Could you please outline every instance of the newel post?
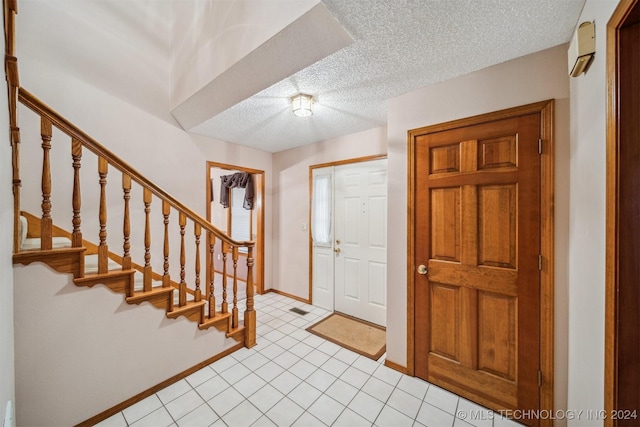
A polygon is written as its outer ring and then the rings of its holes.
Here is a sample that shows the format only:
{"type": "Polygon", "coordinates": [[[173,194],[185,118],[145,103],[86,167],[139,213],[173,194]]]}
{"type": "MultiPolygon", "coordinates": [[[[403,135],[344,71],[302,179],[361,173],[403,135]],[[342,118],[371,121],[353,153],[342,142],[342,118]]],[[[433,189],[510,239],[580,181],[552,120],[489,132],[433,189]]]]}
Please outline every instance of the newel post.
{"type": "Polygon", "coordinates": [[[245,339],[245,347],[249,348],[256,345],[256,313],[254,309],[254,295],[253,272],[254,259],[253,258],[253,246],[249,246],[248,249],[247,259],[246,306],[246,310],[244,313],[245,339]]]}
{"type": "Polygon", "coordinates": [[[5,69],[8,91],[8,102],[10,133],[10,141],[12,149],[12,179],[14,202],[13,243],[13,252],[17,254],[20,250],[20,191],[21,183],[19,167],[20,161],[20,131],[18,125],[17,108],[18,110],[18,94],[20,85],[19,80],[18,65],[18,61],[15,55],[15,16],[17,12],[17,2],[14,0],[6,0],[2,3],[4,7],[5,35],[5,69]]]}

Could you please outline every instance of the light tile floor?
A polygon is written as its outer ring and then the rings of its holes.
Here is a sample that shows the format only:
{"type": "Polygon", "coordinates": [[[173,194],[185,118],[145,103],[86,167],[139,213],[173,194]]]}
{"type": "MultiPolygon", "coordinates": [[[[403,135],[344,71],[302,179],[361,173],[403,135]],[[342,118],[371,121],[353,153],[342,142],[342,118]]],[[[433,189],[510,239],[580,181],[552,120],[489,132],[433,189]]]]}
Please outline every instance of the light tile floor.
{"type": "Polygon", "coordinates": [[[273,293],[256,296],[258,345],[250,349],[243,348],[221,359],[98,424],[102,427],[141,426],[157,427],[172,426],[189,427],[212,426],[244,427],[291,426],[358,426],[399,427],[403,426],[454,427],[514,427],[519,425],[467,400],[429,383],[403,374],[384,366],[384,355],[377,362],[308,333],[305,329],[328,315],[328,311],[273,293]],[[305,315],[295,314],[289,310],[295,307],[309,312],[305,315]]]}

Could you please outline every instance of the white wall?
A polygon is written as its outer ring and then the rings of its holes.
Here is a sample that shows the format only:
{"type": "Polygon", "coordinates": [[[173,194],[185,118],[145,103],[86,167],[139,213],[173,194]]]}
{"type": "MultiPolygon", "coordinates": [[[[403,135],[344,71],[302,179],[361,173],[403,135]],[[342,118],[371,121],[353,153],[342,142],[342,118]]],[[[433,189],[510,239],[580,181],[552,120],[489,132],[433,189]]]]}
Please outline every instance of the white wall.
{"type": "Polygon", "coordinates": [[[0,420],[4,420],[7,401],[11,400],[15,405],[14,340],[13,277],[12,255],[13,249],[12,245],[13,239],[13,197],[12,192],[11,147],[9,137],[9,127],[6,84],[3,83],[0,92],[0,145],[0,294],[0,420]]]}
{"type": "MultiPolygon", "coordinates": [[[[271,201],[272,193],[271,154],[257,150],[184,132],[170,115],[170,89],[172,9],[167,7],[168,2],[145,3],[140,20],[147,25],[122,27],[123,7],[135,7],[135,2],[49,2],[25,0],[21,5],[18,17],[17,36],[22,85],[81,128],[158,185],[204,217],[206,196],[206,160],[234,164],[265,171],[265,207],[265,250],[266,266],[270,266],[272,231],[271,201]],[[150,36],[163,29],[168,35],[160,40],[150,36]]],[[[54,136],[52,153],[53,165],[67,167],[58,177],[54,172],[53,221],[64,220],[60,225],[69,230],[70,219],[71,163],[67,138],[54,136]],[[55,185],[60,181],[67,185],[55,185]]],[[[22,113],[21,124],[24,134],[22,164],[26,195],[30,192],[35,196],[24,200],[24,206],[34,213],[39,209],[39,176],[25,173],[31,166],[40,169],[39,131],[37,121],[28,127],[29,113],[22,113]],[[37,160],[27,156],[31,151],[37,160]]],[[[96,242],[97,217],[90,207],[97,208],[96,173],[82,178],[83,188],[95,188],[83,192],[83,231],[87,239],[96,242]]],[[[108,187],[117,190],[120,179],[118,174],[110,173],[108,187]]],[[[96,161],[85,153],[83,171],[89,167],[95,168],[96,161]]],[[[122,223],[113,209],[109,214],[110,224],[122,223]]],[[[268,289],[271,282],[271,269],[265,270],[265,284],[268,289]]],[[[141,209],[140,198],[132,197],[132,209],[141,209]]],[[[151,236],[161,236],[161,230],[154,229],[151,236]]],[[[157,202],[152,207],[152,213],[159,211],[157,202]]],[[[115,245],[109,245],[119,251],[123,243],[115,245]]],[[[160,242],[160,238],[152,238],[152,244],[160,242]]],[[[109,232],[109,238],[120,234],[109,232]]]]}
{"type": "MultiPolygon", "coordinates": [[[[606,134],[606,25],[617,4],[617,0],[604,1],[588,0],[578,22],[595,21],[596,35],[596,56],[587,74],[571,79],[571,150],[569,254],[569,371],[568,406],[572,409],[602,409],[604,405],[604,328],[605,272],[605,232],[606,134]]],[[[601,419],[570,423],[578,425],[602,425],[601,419]]]]}
{"type": "MultiPolygon", "coordinates": [[[[41,0],[21,0],[17,17],[17,55],[20,62],[21,84],[35,92],[33,75],[40,77],[62,74],[67,75],[70,81],[78,80],[111,94],[127,103],[165,119],[170,118],[169,110],[172,9],[171,2],[149,2],[88,0],[79,2],[52,2],[41,0]],[[135,16],[135,22],[130,21],[135,16]]],[[[76,99],[83,96],[79,89],[62,80],[55,83],[68,99],[76,99]]],[[[111,110],[100,111],[103,118],[108,117],[111,110]]],[[[45,78],[40,84],[49,85],[50,81],[45,78]]],[[[42,96],[47,95],[40,92],[35,94],[42,96]]]]}
{"type": "Polygon", "coordinates": [[[52,107],[171,193],[178,195],[189,205],[203,213],[205,204],[204,189],[207,159],[265,169],[270,165],[271,154],[185,133],[170,115],[172,9],[166,10],[168,2],[147,2],[143,10],[148,15],[139,18],[141,22],[154,22],[153,29],[132,31],[137,25],[123,25],[121,8],[130,7],[137,2],[50,2],[27,0],[21,3],[17,27],[17,50],[20,54],[21,84],[52,107]],[[168,33],[165,40],[156,39],[156,33],[168,33]],[[50,27],[50,22],[57,22],[55,27],[50,27]]]}
{"type": "MultiPolygon", "coordinates": [[[[174,103],[192,92],[187,83],[178,85],[182,75],[205,83],[217,73],[208,71],[205,60],[189,70],[195,54],[210,47],[192,42],[207,27],[192,9],[184,9],[179,22],[172,21],[165,2],[158,2],[156,11],[145,16],[143,26],[122,25],[122,7],[131,7],[136,2],[73,2],[72,9],[61,2],[23,0],[18,17],[18,48],[23,85],[74,121],[131,164],[199,212],[204,213],[206,160],[240,165],[266,171],[266,286],[308,299],[308,232],[301,229],[308,221],[308,169],[310,165],[388,152],[389,166],[389,282],[388,359],[401,365],[406,362],[406,274],[407,130],[551,98],[556,99],[556,238],[555,317],[556,407],[597,409],[602,406],[602,354],[604,283],[604,145],[605,114],[604,27],[618,0],[588,0],[580,21],[596,19],[598,54],[588,74],[571,81],[571,106],[569,99],[569,80],[566,74],[566,45],[515,60],[400,96],[389,102],[388,127],[375,129],[308,146],[271,154],[182,132],[169,113],[174,103]],[[194,32],[170,38],[176,28],[188,29],[195,21],[194,32]],[[166,29],[166,39],[151,38],[151,28],[166,29]],[[569,114],[571,113],[571,135],[569,139],[569,114]]],[[[205,35],[213,46],[243,33],[235,28],[225,35],[205,35]]],[[[10,210],[8,193],[0,203],[3,225],[10,210]]],[[[259,40],[252,38],[242,44],[248,52],[259,40]]],[[[230,65],[238,59],[232,52],[223,62],[230,65]]],[[[3,326],[10,315],[2,309],[3,326]]],[[[2,296],[10,297],[10,290],[2,289],[2,296]]],[[[3,330],[2,341],[10,332],[3,330]]]]}
{"type": "MultiPolygon", "coordinates": [[[[148,2],[138,10],[137,1],[109,2],[91,0],[80,2],[24,0],[20,4],[17,27],[17,50],[20,61],[21,84],[161,187],[204,217],[206,197],[206,160],[234,164],[262,170],[266,172],[265,266],[265,287],[270,288],[272,256],[271,198],[272,194],[271,154],[257,150],[185,133],[171,117],[171,60],[172,2],[148,2]],[[133,14],[123,8],[136,8],[138,21],[133,25],[126,19],[133,14]],[[156,33],[167,33],[167,38],[157,39],[156,33]]],[[[105,385],[99,404],[83,401],[73,419],[64,418],[58,425],[69,425],[95,414],[219,352],[224,346],[213,338],[199,339],[200,333],[191,321],[183,332],[195,348],[205,342],[206,351],[195,350],[192,357],[183,358],[177,354],[167,354],[167,360],[175,363],[169,367],[161,360],[153,373],[142,370],[145,377],[132,379],[131,386],[120,387],[107,378],[86,382],[91,370],[104,365],[106,374],[126,383],[114,370],[111,351],[91,353],[92,363],[74,363],[93,348],[83,347],[77,337],[84,337],[85,344],[100,334],[112,336],[117,329],[132,324],[146,325],[147,330],[134,327],[129,337],[114,348],[132,347],[126,360],[136,364],[140,354],[162,355],[160,345],[152,344],[146,354],[135,342],[139,337],[144,343],[155,327],[165,346],[174,339],[163,334],[180,334],[168,320],[158,310],[124,306],[121,295],[113,296],[106,291],[77,289],[66,283],[58,283],[64,295],[55,295],[56,304],[43,304],[38,318],[41,323],[34,323],[32,304],[23,292],[16,296],[13,308],[21,322],[16,328],[16,353],[34,355],[16,367],[17,399],[21,425],[37,425],[30,416],[39,417],[49,411],[56,416],[69,417],[51,406],[51,396],[64,400],[67,389],[58,376],[35,385],[42,372],[36,363],[50,352],[60,367],[42,360],[49,370],[66,372],[70,385],[90,396],[105,385]],[[54,331],[57,342],[42,336],[43,314],[50,305],[66,305],[67,311],[55,311],[56,319],[46,318],[46,323],[59,323],[62,327],[54,331]],[[90,334],[91,329],[75,330],[67,324],[84,317],[90,320],[85,326],[95,329],[98,335],[90,334]],[[74,355],[65,354],[59,343],[66,343],[77,351],[74,355]],[[43,409],[27,413],[41,399],[43,409]],[[87,394],[87,384],[96,386],[87,394]],[[151,310],[152,318],[142,314],[151,310]],[[94,299],[103,299],[100,307],[94,299]]],[[[31,171],[41,169],[39,126],[25,110],[20,116],[22,133],[22,166],[24,206],[35,213],[40,209],[39,174],[31,171]],[[31,152],[38,153],[35,158],[27,156],[31,152]]],[[[66,181],[72,172],[68,138],[54,134],[52,154],[54,167],[67,167],[66,172],[54,174],[54,220],[69,218],[71,181],[66,181]]],[[[12,311],[5,308],[4,297],[11,298],[11,288],[2,287],[2,398],[10,398],[13,392],[12,347],[3,345],[12,338],[5,325],[11,325],[12,311]]],[[[97,179],[94,173],[91,179],[83,177],[83,232],[86,239],[97,242],[95,205],[97,179]]],[[[62,276],[54,275],[43,280],[41,275],[29,276],[38,266],[14,269],[21,291],[50,296],[62,276]],[[39,289],[45,284],[53,288],[39,289]]],[[[2,224],[12,213],[9,207],[11,196],[1,197],[2,224]]],[[[120,182],[120,175],[110,172],[108,187],[117,192],[120,182]]],[[[121,221],[115,209],[109,211],[109,223],[121,230],[121,221]]],[[[82,164],[95,169],[96,160],[85,154],[82,164]]],[[[161,232],[153,229],[152,245],[161,244],[161,232]]],[[[11,247],[3,247],[4,261],[10,262],[11,247]]],[[[132,203],[140,211],[141,198],[134,194],[132,203]]],[[[3,283],[12,284],[11,274],[2,274],[3,283]]],[[[8,144],[2,145],[2,160],[8,160],[11,156],[5,154],[8,144]]],[[[159,213],[159,203],[152,204],[152,215],[159,213]]],[[[109,246],[116,252],[121,251],[121,243],[109,246]]],[[[79,406],[66,401],[61,409],[79,406]]],[[[75,390],[67,395],[82,400],[75,390]]],[[[11,239],[1,239],[5,246],[11,239]]],[[[58,224],[67,229],[70,223],[58,224]]],[[[11,191],[3,185],[2,191],[11,191]]],[[[161,257],[152,257],[153,263],[161,257]]]]}
{"type": "Polygon", "coordinates": [[[569,190],[568,176],[569,160],[569,83],[566,71],[566,45],[554,48],[517,59],[431,86],[390,100],[388,116],[388,157],[389,171],[388,206],[388,277],[387,359],[404,366],[406,362],[407,328],[407,270],[407,130],[549,99],[555,99],[556,186],[555,191],[555,249],[556,253],[555,300],[555,375],[556,408],[566,408],[567,336],[567,278],[569,190]]]}
{"type": "Polygon", "coordinates": [[[325,163],[368,156],[386,154],[386,128],[381,127],[314,144],[283,151],[273,155],[273,169],[275,188],[273,217],[277,219],[274,225],[274,256],[273,289],[305,299],[310,298],[309,291],[309,233],[308,229],[310,196],[309,189],[309,166],[325,163]]]}
{"type": "Polygon", "coordinates": [[[175,1],[175,13],[173,50],[173,85],[172,106],[178,105],[219,75],[317,4],[320,0],[223,0],[175,1]]]}
{"type": "Polygon", "coordinates": [[[75,286],[70,275],[57,273],[41,263],[35,263],[28,266],[16,266],[14,270],[15,282],[16,325],[15,352],[21,356],[16,359],[16,378],[17,419],[20,425],[37,427],[75,425],[140,393],[236,344],[235,339],[226,339],[224,333],[215,328],[205,331],[199,330],[197,324],[184,318],[168,319],[164,311],[145,302],[138,306],[125,303],[123,294],[117,294],[102,285],[87,288],[75,286]]]}

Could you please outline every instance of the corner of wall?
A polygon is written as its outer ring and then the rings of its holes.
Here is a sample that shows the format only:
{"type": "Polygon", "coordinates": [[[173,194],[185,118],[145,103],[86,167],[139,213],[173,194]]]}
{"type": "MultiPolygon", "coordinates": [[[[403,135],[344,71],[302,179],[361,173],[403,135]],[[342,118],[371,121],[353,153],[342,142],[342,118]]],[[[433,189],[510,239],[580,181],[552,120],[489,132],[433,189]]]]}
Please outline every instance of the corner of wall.
{"type": "Polygon", "coordinates": [[[9,132],[8,111],[6,87],[3,83],[0,93],[4,94],[0,103],[0,151],[0,341],[3,345],[0,345],[0,409],[1,419],[5,420],[5,411],[10,410],[6,403],[15,401],[15,376],[14,341],[13,276],[12,256],[13,228],[13,208],[11,161],[11,147],[9,139],[9,132]]]}

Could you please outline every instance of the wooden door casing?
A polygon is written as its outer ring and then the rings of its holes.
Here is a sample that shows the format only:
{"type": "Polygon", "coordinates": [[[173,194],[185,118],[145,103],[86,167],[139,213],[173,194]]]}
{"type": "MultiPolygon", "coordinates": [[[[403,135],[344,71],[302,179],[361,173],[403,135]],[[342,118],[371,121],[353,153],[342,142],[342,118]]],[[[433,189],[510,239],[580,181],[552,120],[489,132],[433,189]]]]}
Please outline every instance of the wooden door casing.
{"type": "Polygon", "coordinates": [[[638,336],[638,326],[640,322],[640,289],[638,285],[640,244],[637,238],[640,227],[639,215],[640,209],[640,121],[640,54],[638,47],[640,40],[640,0],[621,1],[607,25],[607,72],[608,88],[607,127],[607,208],[606,273],[605,346],[605,409],[608,416],[604,422],[604,426],[634,426],[639,424],[640,398],[640,340],[638,336]]]}
{"type": "MultiPolygon", "coordinates": [[[[229,229],[229,218],[226,212],[222,218],[216,218],[215,210],[212,209],[213,195],[219,191],[219,174],[226,174],[234,172],[246,172],[254,175],[254,216],[252,228],[255,244],[253,256],[254,260],[253,274],[255,289],[258,294],[265,294],[265,288],[264,277],[265,273],[264,258],[264,234],[265,212],[264,204],[265,196],[265,171],[210,161],[206,161],[206,219],[223,229],[229,229]],[[216,182],[212,188],[213,179],[216,182]]],[[[247,274],[246,266],[240,262],[239,267],[240,280],[246,280],[247,274]]],[[[221,260],[214,259],[214,271],[220,273],[223,264],[221,260]]],[[[232,269],[233,261],[230,255],[227,260],[227,267],[232,269]]],[[[241,253],[239,256],[246,258],[246,255],[241,253]]],[[[221,245],[219,239],[216,244],[221,245]]],[[[215,203],[219,206],[218,199],[215,203]]]]}
{"type": "Polygon", "coordinates": [[[549,177],[553,165],[540,160],[539,139],[542,147],[551,148],[549,117],[552,101],[460,121],[459,128],[453,123],[410,131],[410,228],[414,237],[409,250],[413,301],[410,312],[413,316],[413,363],[408,363],[417,375],[493,409],[535,409],[552,407],[552,339],[552,322],[549,311],[552,295],[548,280],[552,263],[540,256],[552,254],[548,239],[552,215],[547,211],[549,192],[549,177]],[[427,265],[428,275],[417,274],[416,267],[421,264],[427,265]],[[434,324],[442,326],[423,331],[428,326],[434,324]],[[541,288],[541,275],[545,276],[545,287],[541,288]],[[544,393],[537,387],[540,379],[544,393]],[[546,271],[539,270],[543,263],[546,271]]]}

